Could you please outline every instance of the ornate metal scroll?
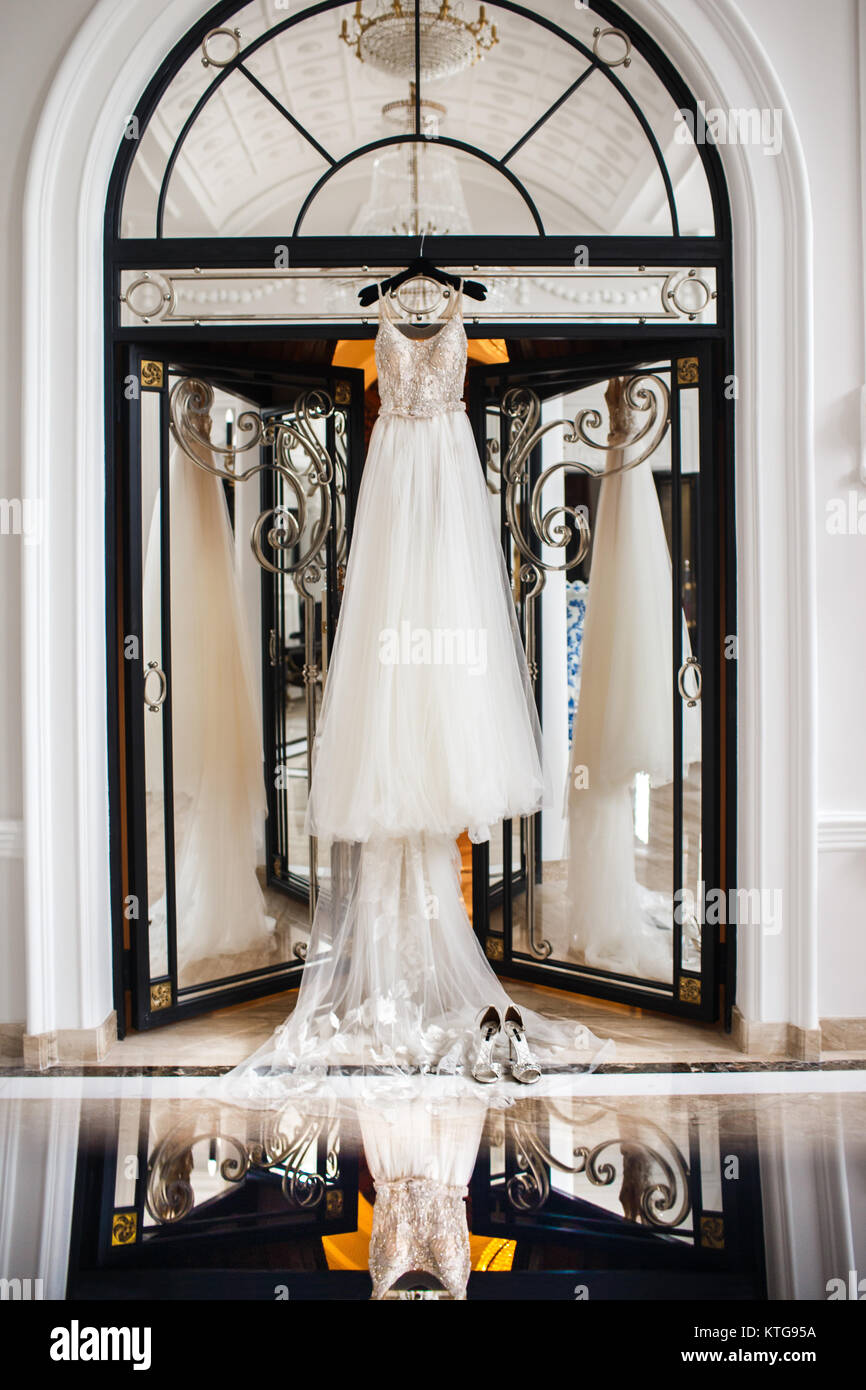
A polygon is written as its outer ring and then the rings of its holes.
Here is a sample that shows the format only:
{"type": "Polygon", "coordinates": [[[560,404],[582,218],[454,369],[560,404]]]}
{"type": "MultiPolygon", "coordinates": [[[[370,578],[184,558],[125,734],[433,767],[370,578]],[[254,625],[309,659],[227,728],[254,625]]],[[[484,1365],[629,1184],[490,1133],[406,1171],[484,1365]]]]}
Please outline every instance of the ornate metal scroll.
{"type": "MultiPolygon", "coordinates": [[[[307,748],[307,784],[310,789],[317,716],[317,690],[325,676],[316,659],[315,596],[326,572],[326,544],[333,531],[338,566],[344,561],[347,545],[345,519],[346,473],[345,417],[326,390],[313,388],[300,392],[289,411],[265,423],[256,410],[242,411],[235,422],[236,441],[229,445],[216,444],[210,437],[213,387],[198,378],[180,378],[170,392],[171,431],[180,448],[198,468],[236,485],[268,470],[281,480],[291,504],[284,498],[258,516],[251,529],[250,543],[254,556],[263,570],[291,580],[305,607],[305,653],[303,673],[305,693],[307,748]],[[317,427],[333,418],[335,445],[333,458],[321,440],[317,427]],[[267,451],[264,458],[243,469],[239,466],[241,456],[261,447],[267,451]]],[[[309,837],[310,886],[309,910],[312,923],[318,894],[317,842],[309,837]]],[[[305,947],[299,943],[294,948],[299,959],[305,959],[305,947]]]]}
{"type": "Polygon", "coordinates": [[[186,1217],[195,1207],[193,1179],[194,1161],[193,1150],[197,1144],[218,1141],[230,1148],[219,1164],[218,1175],[229,1184],[241,1183],[251,1170],[270,1171],[279,1176],[282,1195],[291,1210],[310,1212],[321,1206],[340,1181],[340,1160],[339,1127],[333,1118],[304,1118],[289,1137],[281,1129],[282,1115],[266,1121],[267,1131],[258,1139],[245,1142],[235,1135],[222,1133],[215,1124],[210,1126],[201,1119],[182,1120],[157,1143],[148,1164],[145,1203],[148,1214],[159,1224],[175,1223],[186,1217]],[[307,1171],[303,1164],[311,1150],[316,1153],[323,1136],[325,1140],[323,1171],[307,1171]]]}
{"type": "MultiPolygon", "coordinates": [[[[610,1187],[621,1177],[619,1197],[626,1219],[662,1230],[675,1230],[683,1225],[691,1210],[689,1165],[674,1140],[654,1121],[609,1110],[620,1132],[597,1143],[577,1143],[572,1150],[572,1162],[556,1157],[539,1132],[538,1123],[508,1117],[506,1136],[514,1154],[516,1170],[506,1183],[508,1205],[522,1213],[537,1212],[545,1206],[551,1193],[551,1171],[572,1175],[585,1174],[591,1186],[610,1187]],[[652,1138],[643,1133],[649,1128],[652,1138]]],[[[609,1108],[603,1106],[586,1123],[602,1118],[609,1108]]],[[[577,1129],[575,1120],[551,1109],[577,1129]]]]}
{"type": "MultiPolygon", "coordinates": [[[[549,572],[567,572],[580,563],[588,552],[592,535],[585,509],[559,503],[545,510],[544,490],[554,476],[577,473],[604,480],[636,468],[656,451],[670,425],[669,390],[664,381],[653,372],[612,379],[608,436],[604,442],[593,436],[604,424],[600,410],[585,407],[572,420],[558,419],[541,423],[541,404],[538,395],[528,387],[514,386],[503,397],[501,409],[509,423],[506,452],[501,467],[507,525],[520,559],[519,580],[524,601],[524,636],[528,669],[534,686],[537,679],[536,604],[549,572]],[[532,484],[529,469],[532,452],[547,434],[562,429],[564,443],[582,446],[606,455],[606,466],[600,469],[578,458],[567,458],[544,469],[532,484]],[[563,551],[562,564],[542,558],[541,546],[563,551]]],[[[533,816],[525,818],[527,873],[527,921],[530,952],[544,960],[553,952],[549,941],[536,937],[536,853],[533,816]]],[[[488,464],[498,450],[488,447],[488,464]]]]}

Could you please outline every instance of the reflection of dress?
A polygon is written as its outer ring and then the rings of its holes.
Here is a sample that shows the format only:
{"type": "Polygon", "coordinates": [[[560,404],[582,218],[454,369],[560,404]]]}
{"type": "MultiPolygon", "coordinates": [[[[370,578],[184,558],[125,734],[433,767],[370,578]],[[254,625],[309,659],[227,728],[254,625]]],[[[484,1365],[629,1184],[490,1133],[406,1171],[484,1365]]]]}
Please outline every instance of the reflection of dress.
{"type": "MultiPolygon", "coordinates": [[[[408,337],[384,306],[376,346],[382,408],[373,432],[362,484],[340,618],[323,704],[308,814],[308,828],[332,845],[330,878],[320,893],[296,1010],[265,1046],[231,1075],[226,1084],[233,1094],[280,1098],[303,1075],[346,1069],[463,1071],[478,1010],[509,1001],[472,931],[461,896],[455,838],[466,826],[477,841],[501,818],[531,813],[541,805],[540,733],[505,567],[490,512],[482,468],[461,399],[467,344],[456,296],[448,316],[425,337],[416,327],[408,337]]],[[[557,1023],[523,1011],[530,1039],[570,1062],[590,1064],[598,1042],[580,1024],[557,1023]]]]}
{"type": "MultiPolygon", "coordinates": [[[[671,977],[672,895],[649,891],[636,878],[632,799],[635,776],[644,774],[653,788],[669,783],[674,776],[672,597],[671,561],[651,468],[648,460],[601,484],[581,653],[581,686],[575,718],[566,797],[569,832],[567,940],[556,947],[582,956],[587,965],[662,979],[671,977]]],[[[621,379],[613,379],[608,388],[611,425],[608,469],[623,464],[622,443],[633,434],[634,420],[621,379]]],[[[698,710],[683,708],[683,766],[700,757],[700,718],[698,710]]],[[[690,653],[688,633],[683,619],[683,657],[690,653]]]]}
{"type": "Polygon", "coordinates": [[[486,1111],[486,1098],[464,1097],[454,1105],[436,1106],[421,1094],[386,1108],[369,1103],[359,1104],[357,1111],[366,1160],[377,1189],[369,1254],[374,1299],[381,1299],[400,1278],[412,1271],[432,1276],[454,1299],[464,1300],[470,1269],[470,1252],[465,1199],[478,1152],[486,1111]]]}
{"type": "MultiPolygon", "coordinates": [[[[217,956],[270,946],[274,919],[268,918],[256,871],[257,845],[266,814],[261,738],[250,647],[234,566],[234,545],[221,483],[174,445],[170,457],[171,706],[177,953],[179,970],[217,956]]],[[[158,493],[145,557],[145,659],[157,658],[163,649],[160,624],[161,558],[160,501],[158,493]]],[[[162,716],[146,714],[148,823],[162,834],[162,716]]],[[[165,894],[149,905],[151,972],[159,975],[167,970],[165,894]]],[[[211,451],[194,443],[206,465],[214,464],[211,451]]],[[[202,416],[198,428],[209,431],[210,417],[202,416]]],[[[149,844],[149,859],[159,846],[149,844]]]]}

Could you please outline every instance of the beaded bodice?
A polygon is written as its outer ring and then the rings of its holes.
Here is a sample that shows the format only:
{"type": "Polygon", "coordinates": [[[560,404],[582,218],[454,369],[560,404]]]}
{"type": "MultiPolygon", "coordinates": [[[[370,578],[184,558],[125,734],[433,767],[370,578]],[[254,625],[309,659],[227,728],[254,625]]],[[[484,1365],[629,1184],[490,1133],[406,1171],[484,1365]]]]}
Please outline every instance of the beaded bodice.
{"type": "Polygon", "coordinates": [[[419,1177],[376,1182],[376,1196],[369,1253],[369,1265],[373,1286],[373,1300],[382,1299],[395,1282],[411,1270],[432,1274],[455,1300],[464,1300],[471,1264],[465,1204],[466,1187],[454,1187],[428,1178],[419,1177]]]}
{"type": "Polygon", "coordinates": [[[453,296],[447,315],[432,327],[433,331],[406,322],[402,325],[394,319],[387,297],[380,299],[380,324],[375,343],[375,352],[381,401],[380,415],[425,418],[465,408],[462,399],[467,358],[467,342],[460,311],[461,291],[453,296]]]}

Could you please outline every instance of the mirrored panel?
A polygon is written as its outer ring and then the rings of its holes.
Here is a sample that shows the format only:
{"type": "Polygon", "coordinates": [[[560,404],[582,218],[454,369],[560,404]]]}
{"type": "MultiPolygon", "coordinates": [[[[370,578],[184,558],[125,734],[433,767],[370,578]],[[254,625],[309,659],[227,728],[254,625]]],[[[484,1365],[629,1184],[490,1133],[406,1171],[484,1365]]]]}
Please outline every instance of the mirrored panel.
{"type": "Polygon", "coordinates": [[[591,367],[526,370],[524,386],[504,377],[486,407],[488,488],[498,492],[499,518],[541,720],[548,795],[542,814],[514,825],[491,845],[488,954],[605,977],[648,989],[672,991],[681,971],[701,974],[699,911],[702,853],[701,723],[698,611],[700,450],[698,392],[674,391],[669,360],[594,380],[591,367]]]}
{"type": "MultiPolygon", "coordinates": [[[[288,269],[266,274],[253,270],[122,270],[119,321],[125,327],[274,322],[375,323],[375,314],[358,303],[358,291],[394,272],[395,267],[337,269],[288,269]]],[[[591,268],[582,257],[586,249],[576,242],[574,268],[484,268],[484,282],[489,292],[480,313],[467,315],[468,322],[602,322],[684,324],[715,324],[718,318],[717,275],[714,267],[657,267],[591,268]]],[[[478,276],[473,266],[456,265],[450,271],[466,279],[478,276]]]]}
{"type": "MultiPolygon", "coordinates": [[[[160,980],[171,974],[172,908],[170,817],[166,817],[166,804],[171,800],[170,744],[170,706],[168,702],[170,659],[170,637],[165,628],[164,615],[169,602],[170,582],[168,575],[170,516],[165,492],[164,397],[162,390],[142,390],[140,397],[140,472],[142,583],[142,661],[144,673],[144,789],[146,832],[146,891],[150,978],[160,980]]],[[[170,989],[159,997],[171,1002],[170,989]]]]}

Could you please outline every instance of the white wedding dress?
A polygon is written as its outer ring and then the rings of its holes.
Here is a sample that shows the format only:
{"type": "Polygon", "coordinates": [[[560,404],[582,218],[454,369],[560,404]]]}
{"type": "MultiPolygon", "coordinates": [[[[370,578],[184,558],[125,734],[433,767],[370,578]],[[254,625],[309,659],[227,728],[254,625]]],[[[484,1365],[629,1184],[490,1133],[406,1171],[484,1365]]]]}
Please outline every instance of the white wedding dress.
{"type": "MultiPolygon", "coordinates": [[[[491,518],[482,468],[462,399],[467,350],[458,292],[444,318],[432,325],[399,324],[383,299],[376,348],[382,406],[372,434],[359,499],[339,621],[316,740],[307,826],[330,851],[330,877],[324,874],[295,1011],[260,1050],[223,1079],[222,1093],[245,1101],[277,1103],[299,1089],[314,1092],[338,1074],[404,1078],[423,1073],[468,1079],[474,1053],[476,1016],[490,1003],[506,1009],[510,1001],[473,932],[462,899],[455,839],[465,828],[476,842],[488,838],[492,824],[537,811],[544,800],[540,731],[501,547],[491,518]]],[[[541,1061],[585,1069],[597,1064],[602,1044],[584,1026],[523,1011],[529,1041],[541,1061]]]]}
{"type": "MultiPolygon", "coordinates": [[[[565,808],[568,821],[568,909],[563,940],[551,935],[558,953],[576,957],[592,967],[668,981],[672,973],[673,893],[650,890],[639,881],[636,871],[633,798],[636,775],[643,774],[654,789],[672,782],[674,775],[673,701],[672,564],[649,459],[636,466],[603,481],[594,532],[591,568],[581,654],[581,681],[569,761],[565,808]]],[[[611,420],[606,470],[619,469],[624,461],[623,442],[633,437],[637,426],[622,377],[611,379],[606,395],[611,420]]],[[[701,755],[700,710],[682,705],[682,766],[684,774],[701,755]]],[[[682,656],[692,653],[684,614],[682,618],[682,656]]]]}
{"type": "MultiPolygon", "coordinates": [[[[169,461],[171,595],[171,699],[177,967],[182,981],[234,970],[240,953],[253,952],[259,965],[275,950],[273,918],[268,916],[257,873],[258,845],[267,812],[261,733],[250,638],[235,568],[234,543],[221,480],[208,471],[216,460],[204,443],[190,441],[187,446],[200,458],[201,467],[173,441],[169,461]]],[[[157,491],[149,533],[144,573],[145,651],[148,657],[161,655],[162,540],[160,495],[157,491]]],[[[159,833],[163,825],[163,731],[159,716],[145,716],[148,822],[159,833]]],[[[154,977],[167,971],[168,904],[164,891],[149,907],[150,966],[154,977]]],[[[206,411],[197,417],[198,432],[210,437],[211,417],[206,411]]],[[[158,860],[163,846],[149,842],[148,853],[158,860]]]]}

